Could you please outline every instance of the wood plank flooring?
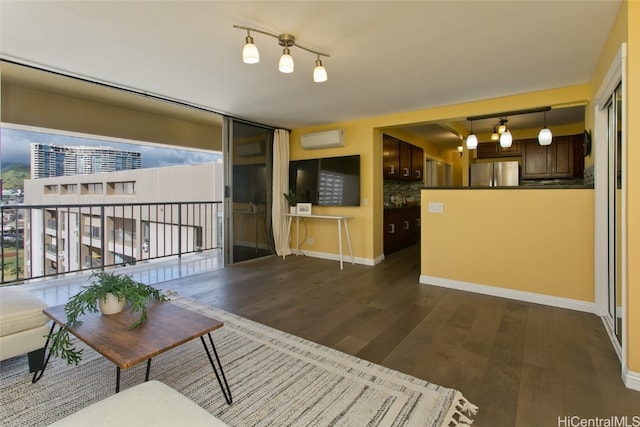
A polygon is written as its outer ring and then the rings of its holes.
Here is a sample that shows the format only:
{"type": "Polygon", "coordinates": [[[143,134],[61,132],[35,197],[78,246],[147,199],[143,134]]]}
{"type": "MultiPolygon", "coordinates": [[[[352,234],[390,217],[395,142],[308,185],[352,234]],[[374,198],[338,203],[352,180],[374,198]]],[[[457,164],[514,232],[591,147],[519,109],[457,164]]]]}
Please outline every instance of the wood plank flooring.
{"type": "MultiPolygon", "coordinates": [[[[484,427],[559,426],[559,417],[608,418],[615,416],[640,417],[640,392],[625,389],[621,379],[620,365],[600,319],[590,314],[419,284],[420,266],[419,245],[388,255],[384,263],[371,267],[346,263],[342,272],[337,262],[306,257],[268,257],[188,277],[166,281],[156,285],[276,328],[440,385],[457,389],[480,408],[474,425],[484,427]]],[[[49,304],[59,304],[64,288],[45,292],[49,304]]]]}
{"type": "Polygon", "coordinates": [[[266,258],[167,283],[167,287],[206,303],[305,338],[441,385],[458,389],[480,408],[474,426],[558,426],[558,417],[575,416],[583,418],[622,416],[640,416],[640,392],[625,389],[620,376],[620,365],[600,319],[590,314],[419,284],[419,247],[415,246],[388,256],[384,262],[374,267],[346,264],[342,272],[337,262],[304,257],[266,258]]]}

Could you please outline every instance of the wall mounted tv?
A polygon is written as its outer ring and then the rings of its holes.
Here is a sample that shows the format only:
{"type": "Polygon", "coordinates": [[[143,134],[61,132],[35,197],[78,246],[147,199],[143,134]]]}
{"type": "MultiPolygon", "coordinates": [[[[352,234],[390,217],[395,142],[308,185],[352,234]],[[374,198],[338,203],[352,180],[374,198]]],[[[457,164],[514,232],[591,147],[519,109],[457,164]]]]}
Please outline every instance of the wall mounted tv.
{"type": "Polygon", "coordinates": [[[321,206],[360,206],[360,155],[347,156],[291,161],[289,168],[289,187],[294,190],[299,201],[321,206]]]}

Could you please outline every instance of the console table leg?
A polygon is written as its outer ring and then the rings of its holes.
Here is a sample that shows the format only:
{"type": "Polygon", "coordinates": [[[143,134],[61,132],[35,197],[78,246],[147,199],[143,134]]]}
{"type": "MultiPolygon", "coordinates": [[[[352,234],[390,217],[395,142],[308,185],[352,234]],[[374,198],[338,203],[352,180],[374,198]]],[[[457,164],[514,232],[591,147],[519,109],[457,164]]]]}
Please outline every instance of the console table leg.
{"type": "Polygon", "coordinates": [[[219,374],[215,364],[205,340],[203,335],[200,337],[216,377],[226,401],[230,405],[232,402],[232,398],[231,391],[224,373],[223,368],[218,355],[210,333],[208,333],[209,340],[212,348],[215,359],[220,370],[219,374]]]}
{"type": "Polygon", "coordinates": [[[337,220],[338,224],[338,233],[339,249],[339,253],[340,269],[343,270],[343,261],[342,240],[342,221],[343,220],[339,219],[337,220]]]}
{"type": "Polygon", "coordinates": [[[352,248],[350,239],[350,235],[348,225],[347,219],[343,219],[344,226],[345,230],[345,233],[348,245],[350,255],[352,260],[352,264],[355,265],[355,260],[353,256],[352,248]]]}

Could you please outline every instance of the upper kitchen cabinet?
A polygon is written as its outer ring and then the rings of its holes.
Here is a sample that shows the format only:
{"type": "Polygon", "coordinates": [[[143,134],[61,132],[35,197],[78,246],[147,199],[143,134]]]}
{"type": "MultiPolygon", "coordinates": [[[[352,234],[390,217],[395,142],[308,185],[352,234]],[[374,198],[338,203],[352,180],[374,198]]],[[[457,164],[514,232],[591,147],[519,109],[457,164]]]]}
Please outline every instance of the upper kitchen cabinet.
{"type": "Polygon", "coordinates": [[[411,146],[412,160],[412,174],[413,180],[418,181],[422,181],[424,177],[424,166],[425,162],[424,157],[424,152],[422,148],[414,146],[411,146]]]}
{"type": "Polygon", "coordinates": [[[424,173],[424,155],[422,149],[384,134],[383,135],[383,178],[388,179],[407,181],[422,181],[424,173]]]}
{"type": "Polygon", "coordinates": [[[498,142],[480,143],[477,148],[477,158],[488,158],[511,157],[516,157],[521,156],[521,150],[519,141],[513,141],[511,147],[501,147],[498,142]]]}
{"type": "Polygon", "coordinates": [[[399,168],[400,170],[400,152],[399,147],[400,141],[383,133],[383,177],[387,179],[400,179],[399,168]]]}
{"type": "Polygon", "coordinates": [[[581,173],[574,172],[574,136],[560,136],[553,138],[552,144],[547,146],[541,146],[536,139],[520,141],[522,149],[522,179],[572,178],[581,173]]]}

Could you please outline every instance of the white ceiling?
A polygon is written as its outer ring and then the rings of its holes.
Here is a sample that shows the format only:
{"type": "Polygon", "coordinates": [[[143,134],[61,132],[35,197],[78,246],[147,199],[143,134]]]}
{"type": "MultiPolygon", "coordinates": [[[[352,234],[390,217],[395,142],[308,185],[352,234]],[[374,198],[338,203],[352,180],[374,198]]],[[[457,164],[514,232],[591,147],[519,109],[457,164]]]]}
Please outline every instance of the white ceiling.
{"type": "MultiPolygon", "coordinates": [[[[0,0],[0,53],[3,58],[166,97],[222,113],[278,127],[296,128],[527,92],[588,82],[620,5],[620,0],[584,1],[330,1],[17,1],[0,0]],[[274,38],[254,33],[254,40],[260,51],[262,61],[254,66],[242,63],[241,52],[246,32],[233,28],[234,23],[279,33],[292,33],[300,44],[330,54],[330,58],[322,58],[330,79],[325,83],[312,83],[315,55],[295,47],[290,50],[297,68],[293,74],[281,74],[276,67],[282,49],[274,38]]],[[[438,130],[434,125],[421,130],[438,130]]]]}

